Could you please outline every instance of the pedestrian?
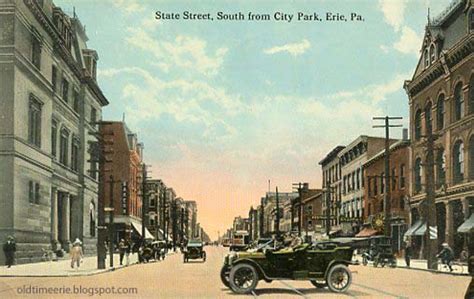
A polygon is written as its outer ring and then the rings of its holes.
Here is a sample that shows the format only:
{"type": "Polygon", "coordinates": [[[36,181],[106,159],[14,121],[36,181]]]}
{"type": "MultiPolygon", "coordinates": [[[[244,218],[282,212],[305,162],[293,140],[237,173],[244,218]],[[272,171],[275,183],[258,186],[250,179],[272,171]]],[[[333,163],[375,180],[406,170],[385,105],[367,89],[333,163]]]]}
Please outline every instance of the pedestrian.
{"type": "Polygon", "coordinates": [[[83,257],[82,244],[82,243],[77,237],[76,240],[74,242],[70,251],[71,263],[71,268],[75,269],[74,268],[74,264],[76,264],[78,269],[80,266],[80,264],[83,257]]]}
{"type": "Polygon", "coordinates": [[[406,264],[409,269],[410,266],[410,262],[413,252],[413,250],[411,242],[407,241],[406,243],[405,252],[405,258],[406,264]]]}
{"type": "Polygon", "coordinates": [[[125,244],[126,248],[125,250],[126,260],[126,266],[129,266],[130,259],[131,245],[129,241],[127,240],[125,240],[125,244]]]}
{"type": "Polygon", "coordinates": [[[4,255],[5,255],[7,268],[9,268],[13,265],[15,257],[16,248],[16,244],[14,239],[13,236],[9,236],[8,235],[7,240],[3,247],[4,255]]]}
{"type": "Polygon", "coordinates": [[[453,270],[452,267],[452,262],[454,259],[454,254],[453,250],[449,247],[448,243],[443,243],[442,246],[443,248],[437,256],[439,258],[441,258],[442,264],[447,265],[452,273],[453,270]]]}
{"type": "Polygon", "coordinates": [[[125,240],[123,239],[121,239],[118,246],[119,248],[120,264],[121,265],[123,265],[123,259],[125,255],[126,251],[126,247],[125,240]]]}

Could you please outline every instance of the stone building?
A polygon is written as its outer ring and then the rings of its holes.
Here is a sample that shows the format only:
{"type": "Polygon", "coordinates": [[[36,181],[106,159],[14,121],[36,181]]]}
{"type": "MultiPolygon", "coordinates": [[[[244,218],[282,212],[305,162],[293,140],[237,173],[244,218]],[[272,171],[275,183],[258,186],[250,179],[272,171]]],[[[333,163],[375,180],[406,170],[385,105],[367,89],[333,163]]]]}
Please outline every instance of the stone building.
{"type": "MultiPolygon", "coordinates": [[[[71,241],[77,238],[83,241],[85,254],[94,253],[96,248],[96,230],[98,187],[96,164],[86,162],[90,160],[89,141],[97,141],[92,134],[97,132],[95,122],[101,118],[102,107],[108,104],[96,81],[98,54],[87,46],[88,37],[77,15],[68,16],[50,0],[37,1],[29,0],[22,1],[4,0],[0,2],[0,119],[0,165],[2,172],[0,183],[0,241],[4,241],[7,235],[13,235],[17,242],[17,263],[23,263],[41,260],[42,249],[63,249],[68,252],[71,241]]],[[[0,253],[0,264],[4,264],[4,256],[0,253]]]]}
{"type": "MultiPolygon", "coordinates": [[[[324,192],[329,192],[330,196],[330,216],[333,218],[330,220],[331,228],[330,230],[334,232],[342,229],[340,226],[339,218],[342,194],[342,187],[341,166],[339,160],[338,153],[346,147],[344,146],[337,146],[327,154],[325,158],[320,161],[319,164],[322,168],[322,184],[324,192]]],[[[323,215],[326,215],[326,201],[324,198],[323,203],[322,211],[323,215]]],[[[323,225],[325,227],[327,222],[324,222],[323,225]]]]}
{"type": "Polygon", "coordinates": [[[409,98],[410,114],[410,129],[412,136],[411,166],[412,176],[410,187],[411,203],[411,223],[425,229],[425,209],[420,205],[426,197],[426,180],[423,169],[426,162],[426,136],[429,131],[435,134],[434,151],[435,163],[436,207],[438,243],[449,242],[457,256],[465,243],[464,236],[455,232],[471,214],[474,203],[474,36],[474,8],[471,0],[455,1],[441,14],[426,25],[424,38],[420,50],[420,57],[413,76],[410,80],[405,82],[405,88],[409,98]]]}
{"type": "MultiPolygon", "coordinates": [[[[263,236],[269,236],[277,231],[277,214],[276,208],[277,204],[277,196],[276,192],[267,192],[265,198],[263,198],[263,236]]],[[[284,218],[285,218],[284,211],[285,204],[298,197],[298,192],[278,192],[278,202],[280,217],[280,225],[278,228],[279,232],[284,232],[281,225],[284,218]]]]}
{"type": "Polygon", "coordinates": [[[363,221],[364,193],[364,171],[363,164],[369,159],[383,149],[385,144],[385,139],[383,138],[361,135],[343,149],[337,154],[340,162],[340,177],[342,180],[342,191],[340,209],[340,216],[344,216],[343,219],[339,216],[340,225],[344,234],[349,234],[358,233],[362,226],[363,221]]]}
{"type": "MultiPolygon", "coordinates": [[[[409,156],[410,152],[409,147],[410,143],[407,139],[397,141],[390,146],[390,199],[390,210],[392,241],[393,248],[399,251],[403,246],[403,237],[409,223],[408,213],[409,209],[408,201],[410,176],[409,167],[409,156]]],[[[365,185],[364,204],[364,221],[368,228],[367,234],[361,235],[366,237],[373,234],[383,232],[383,223],[377,224],[377,219],[383,219],[384,214],[385,154],[385,148],[363,164],[365,185]]]]}
{"type": "MultiPolygon", "coordinates": [[[[106,142],[111,141],[107,148],[113,152],[107,155],[108,161],[105,162],[104,171],[105,183],[104,192],[104,206],[110,206],[110,176],[113,176],[114,225],[115,233],[114,243],[122,238],[138,242],[142,233],[142,199],[141,192],[142,188],[143,156],[143,144],[139,143],[136,134],[130,131],[124,122],[118,121],[110,121],[106,122],[101,122],[99,129],[101,134],[106,142]]],[[[145,229],[147,239],[153,235],[146,229],[145,229]]],[[[105,221],[108,222],[108,216],[105,221]]]]}

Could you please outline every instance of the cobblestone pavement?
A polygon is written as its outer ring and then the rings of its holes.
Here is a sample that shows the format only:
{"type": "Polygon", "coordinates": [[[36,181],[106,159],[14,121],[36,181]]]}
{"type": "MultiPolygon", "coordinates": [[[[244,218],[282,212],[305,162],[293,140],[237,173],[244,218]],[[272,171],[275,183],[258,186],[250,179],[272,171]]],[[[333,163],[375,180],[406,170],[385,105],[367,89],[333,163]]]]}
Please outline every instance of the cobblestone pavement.
{"type": "Polygon", "coordinates": [[[227,252],[228,248],[218,247],[205,247],[209,257],[205,263],[198,260],[187,263],[183,263],[181,254],[174,254],[169,256],[163,261],[144,264],[137,264],[117,270],[90,276],[80,276],[59,278],[55,277],[0,277],[0,298],[26,298],[30,297],[39,298],[91,298],[91,294],[103,298],[250,298],[254,297],[271,298],[389,298],[463,298],[464,293],[472,277],[399,268],[375,268],[371,266],[350,266],[353,273],[353,283],[348,292],[344,294],[335,294],[326,289],[316,289],[308,281],[275,281],[271,283],[259,282],[254,294],[247,296],[238,296],[234,294],[220,283],[219,273],[223,257],[227,252]],[[52,296],[53,288],[62,294],[52,296]],[[47,288],[50,288],[49,294],[44,293],[47,288]],[[72,293],[65,295],[68,288],[72,293]],[[36,291],[36,294],[28,294],[36,291]]]}

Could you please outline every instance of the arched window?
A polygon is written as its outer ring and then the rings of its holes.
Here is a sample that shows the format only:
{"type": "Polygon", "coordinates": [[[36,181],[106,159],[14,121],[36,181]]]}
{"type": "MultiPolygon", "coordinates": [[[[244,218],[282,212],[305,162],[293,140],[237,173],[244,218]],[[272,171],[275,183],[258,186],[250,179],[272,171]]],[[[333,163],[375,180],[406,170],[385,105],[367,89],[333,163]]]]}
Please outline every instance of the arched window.
{"type": "Polygon", "coordinates": [[[464,147],[463,143],[460,140],[455,143],[453,150],[453,175],[454,183],[459,183],[463,181],[464,177],[464,147]]]}
{"type": "Polygon", "coordinates": [[[472,75],[470,79],[469,86],[469,113],[474,113],[474,75],[472,75]]]}
{"type": "Polygon", "coordinates": [[[440,94],[437,101],[437,129],[440,130],[444,128],[445,109],[444,98],[445,98],[444,94],[440,94]]]}
{"type": "Polygon", "coordinates": [[[414,127],[415,133],[414,131],[415,140],[420,140],[421,136],[421,110],[417,110],[415,114],[415,129],[414,127]]]}
{"type": "Polygon", "coordinates": [[[417,158],[415,161],[414,174],[414,181],[415,179],[414,189],[415,193],[419,193],[421,190],[421,185],[422,171],[421,158],[417,158]]]}
{"type": "Polygon", "coordinates": [[[437,153],[436,160],[437,185],[439,189],[444,183],[445,185],[446,177],[446,158],[444,149],[441,148],[437,153]]]}
{"type": "Polygon", "coordinates": [[[455,114],[455,119],[456,121],[461,119],[463,117],[464,113],[464,99],[462,93],[462,82],[459,82],[456,86],[454,90],[454,94],[455,114]]]}
{"type": "Polygon", "coordinates": [[[469,144],[469,175],[470,179],[474,179],[474,135],[470,137],[469,144]]]}
{"type": "Polygon", "coordinates": [[[431,132],[432,132],[432,115],[431,110],[432,112],[432,106],[431,102],[428,102],[425,108],[425,124],[426,132],[427,134],[431,132]]]}
{"type": "Polygon", "coordinates": [[[424,66],[425,68],[429,67],[429,63],[430,59],[428,49],[425,49],[424,54],[424,66]]]}
{"type": "Polygon", "coordinates": [[[431,64],[435,62],[434,61],[436,60],[436,53],[434,45],[431,45],[430,50],[430,62],[431,64]]]}

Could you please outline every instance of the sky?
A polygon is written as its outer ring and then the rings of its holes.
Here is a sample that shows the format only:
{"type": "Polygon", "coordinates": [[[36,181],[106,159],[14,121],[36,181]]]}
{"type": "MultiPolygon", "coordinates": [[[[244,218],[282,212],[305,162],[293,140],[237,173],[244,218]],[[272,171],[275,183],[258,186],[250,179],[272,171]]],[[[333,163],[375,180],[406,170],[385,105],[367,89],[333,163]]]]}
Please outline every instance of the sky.
{"type": "MultiPolygon", "coordinates": [[[[145,162],[151,166],[152,177],[161,179],[181,197],[198,202],[198,221],[213,239],[230,227],[235,216],[247,216],[251,205],[255,208],[268,190],[268,179],[272,190],[290,191],[294,182],[308,182],[311,188],[321,188],[321,168],[318,162],[336,146],[348,144],[360,134],[382,136],[384,130],[372,128],[372,116],[403,116],[402,125],[408,126],[408,99],[403,87],[404,80],[410,80],[418,60],[429,8],[433,18],[449,5],[450,0],[268,1],[245,1],[79,0],[55,0],[55,4],[70,14],[75,9],[89,37],[88,47],[98,51],[98,82],[110,103],[103,111],[103,120],[120,120],[125,116],[126,123],[145,145],[145,162]],[[345,14],[358,13],[365,21],[350,22],[302,21],[218,21],[216,15],[219,11],[229,13],[273,14],[277,12],[291,14],[315,12],[324,17],[327,12],[345,14]],[[155,20],[155,11],[170,13],[211,13],[215,20],[155,20]]],[[[401,129],[393,129],[393,137],[401,138],[401,129]]]]}

